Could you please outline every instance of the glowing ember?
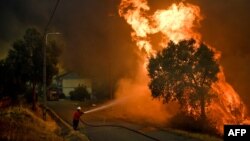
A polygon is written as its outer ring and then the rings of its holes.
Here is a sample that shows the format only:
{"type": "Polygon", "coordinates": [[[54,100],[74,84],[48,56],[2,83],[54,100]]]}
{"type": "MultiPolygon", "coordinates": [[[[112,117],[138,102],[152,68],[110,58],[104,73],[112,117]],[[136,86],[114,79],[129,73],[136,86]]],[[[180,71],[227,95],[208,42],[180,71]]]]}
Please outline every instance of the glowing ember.
{"type": "MultiPolygon", "coordinates": [[[[120,16],[124,18],[127,22],[132,27],[133,31],[131,34],[133,40],[139,48],[145,50],[148,55],[154,55],[156,51],[152,47],[150,35],[160,33],[162,38],[159,44],[162,48],[166,46],[167,42],[170,40],[177,42],[181,40],[193,38],[199,42],[201,38],[200,34],[194,31],[195,27],[199,26],[199,22],[202,18],[199,7],[191,4],[183,3],[173,4],[165,10],[159,10],[155,11],[153,15],[148,15],[147,12],[151,9],[148,5],[146,0],[122,0],[120,4],[119,11],[120,16]]],[[[217,83],[213,84],[212,88],[214,89],[218,96],[218,97],[207,109],[209,118],[219,121],[217,127],[221,134],[222,132],[224,124],[236,124],[245,123],[249,121],[246,116],[246,110],[245,106],[241,101],[239,96],[232,87],[231,85],[226,82],[222,67],[221,66],[221,71],[218,76],[219,79],[217,83]]],[[[216,53],[216,58],[220,57],[220,53],[216,53]]],[[[143,65],[147,64],[148,60],[146,58],[143,65]]],[[[187,109],[190,111],[192,109],[187,109]]]]}

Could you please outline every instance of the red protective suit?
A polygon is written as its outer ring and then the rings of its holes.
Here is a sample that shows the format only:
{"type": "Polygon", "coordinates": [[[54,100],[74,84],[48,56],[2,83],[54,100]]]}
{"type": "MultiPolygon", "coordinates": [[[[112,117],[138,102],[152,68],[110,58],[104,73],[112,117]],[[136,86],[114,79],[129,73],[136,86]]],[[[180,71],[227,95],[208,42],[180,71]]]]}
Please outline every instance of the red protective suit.
{"type": "Polygon", "coordinates": [[[73,129],[76,130],[77,130],[80,118],[83,113],[82,111],[78,110],[74,112],[73,117],[73,129]]]}
{"type": "Polygon", "coordinates": [[[84,113],[78,110],[76,111],[75,111],[73,116],[73,120],[79,120],[81,115],[84,113]]]}

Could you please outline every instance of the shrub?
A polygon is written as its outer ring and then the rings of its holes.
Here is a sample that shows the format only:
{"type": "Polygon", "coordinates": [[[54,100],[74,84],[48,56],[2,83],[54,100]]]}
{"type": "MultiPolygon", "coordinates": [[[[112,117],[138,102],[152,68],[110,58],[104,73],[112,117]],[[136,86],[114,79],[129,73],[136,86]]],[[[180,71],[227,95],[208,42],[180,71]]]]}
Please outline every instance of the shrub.
{"type": "Polygon", "coordinates": [[[72,100],[76,100],[83,101],[89,99],[90,99],[90,95],[85,86],[79,86],[75,88],[75,90],[70,92],[70,99],[72,100]]]}
{"type": "Polygon", "coordinates": [[[65,99],[66,98],[65,94],[61,92],[60,94],[59,92],[59,99],[65,99]]]}

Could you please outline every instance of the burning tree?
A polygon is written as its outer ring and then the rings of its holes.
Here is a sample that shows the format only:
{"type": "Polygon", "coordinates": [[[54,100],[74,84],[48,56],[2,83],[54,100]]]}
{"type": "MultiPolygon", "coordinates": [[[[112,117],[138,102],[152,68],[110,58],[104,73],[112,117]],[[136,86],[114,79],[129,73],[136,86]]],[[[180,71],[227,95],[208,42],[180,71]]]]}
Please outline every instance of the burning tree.
{"type": "Polygon", "coordinates": [[[199,114],[201,119],[206,119],[206,112],[205,110],[211,99],[216,93],[211,89],[212,84],[218,80],[217,75],[219,72],[219,66],[215,56],[215,52],[206,45],[202,43],[196,48],[194,40],[184,40],[177,43],[170,41],[166,49],[165,48],[154,57],[150,58],[148,66],[149,75],[151,79],[149,86],[151,90],[153,97],[158,97],[163,98],[164,102],[174,101],[178,101],[181,105],[181,109],[190,114],[199,114]]]}

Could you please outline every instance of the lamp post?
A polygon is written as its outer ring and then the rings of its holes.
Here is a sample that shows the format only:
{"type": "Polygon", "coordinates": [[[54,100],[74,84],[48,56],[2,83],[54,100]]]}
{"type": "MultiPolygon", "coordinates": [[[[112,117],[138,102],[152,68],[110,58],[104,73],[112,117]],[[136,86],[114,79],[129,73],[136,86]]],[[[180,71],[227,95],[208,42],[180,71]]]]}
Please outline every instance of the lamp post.
{"type": "Polygon", "coordinates": [[[48,36],[51,35],[57,35],[62,34],[58,32],[54,32],[52,33],[46,33],[45,40],[45,45],[43,51],[43,90],[44,102],[44,106],[43,117],[45,121],[46,119],[47,104],[46,101],[47,96],[46,92],[47,94],[46,81],[46,48],[48,44],[48,36]]]}

